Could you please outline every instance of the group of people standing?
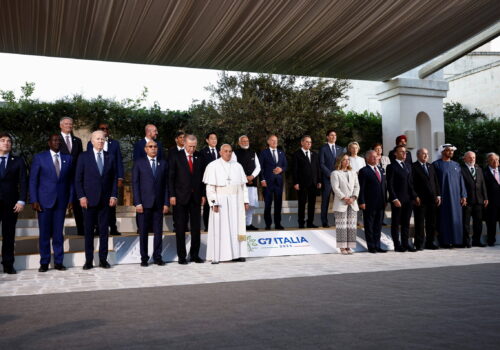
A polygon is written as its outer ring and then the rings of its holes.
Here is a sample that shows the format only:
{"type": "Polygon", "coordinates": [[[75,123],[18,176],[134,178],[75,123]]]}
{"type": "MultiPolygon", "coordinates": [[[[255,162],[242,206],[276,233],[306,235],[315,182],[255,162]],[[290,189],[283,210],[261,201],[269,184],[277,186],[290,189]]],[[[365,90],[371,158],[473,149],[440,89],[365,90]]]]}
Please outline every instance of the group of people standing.
{"type": "MultiPolygon", "coordinates": [[[[332,195],[338,247],[342,254],[352,254],[356,244],[358,219],[362,211],[364,230],[369,253],[386,252],[379,243],[387,200],[391,203],[391,233],[396,252],[436,249],[435,234],[437,229],[439,245],[444,248],[455,247],[485,246],[481,241],[483,214],[486,210],[488,234],[487,245],[494,245],[497,224],[500,217],[500,187],[498,154],[488,153],[488,165],[483,171],[475,162],[475,153],[465,153],[463,167],[451,160],[456,149],[448,144],[440,146],[441,159],[429,164],[429,152],[424,148],[417,150],[417,161],[412,163],[411,154],[406,148],[406,135],[398,136],[395,147],[386,158],[382,153],[382,146],[379,142],[361,158],[358,154],[360,147],[357,142],[350,142],[346,149],[336,144],[337,133],[330,129],[326,134],[326,142],[317,153],[312,150],[312,138],[306,135],[301,140],[301,147],[293,155],[291,170],[294,188],[298,197],[298,227],[318,228],[314,223],[316,196],[321,191],[321,227],[329,228],[328,211],[332,195]],[[410,244],[409,229],[412,212],[415,220],[415,240],[410,244]],[[473,222],[472,234],[469,226],[471,217],[473,222]]],[[[206,134],[206,147],[197,152],[198,139],[181,131],[175,135],[176,145],[165,155],[155,126],[151,124],[145,126],[145,136],[134,144],[132,178],[133,202],[135,206],[142,266],[147,267],[151,261],[148,249],[149,231],[154,233],[152,263],[165,266],[162,256],[163,215],[172,210],[179,264],[204,263],[199,253],[201,221],[208,232],[207,259],[215,263],[222,261],[246,261],[246,231],[259,230],[252,223],[254,210],[258,205],[258,184],[263,188],[265,229],[283,230],[281,219],[284,175],[288,168],[287,156],[278,146],[278,135],[270,135],[267,139],[268,147],[259,153],[251,149],[249,136],[241,135],[235,152],[229,144],[218,147],[217,134],[206,134]],[[186,247],[186,231],[191,236],[189,252],[186,247]]],[[[54,269],[64,270],[63,233],[66,210],[73,210],[78,234],[85,237],[85,271],[94,267],[94,236],[99,236],[99,267],[108,268],[108,235],[120,235],[116,223],[116,207],[119,188],[123,186],[124,172],[119,142],[110,138],[108,123],[100,123],[83,153],[82,140],[73,135],[73,119],[66,117],[60,120],[60,132],[48,137],[48,150],[34,156],[29,177],[21,158],[12,155],[12,138],[6,133],[0,134],[0,217],[3,237],[2,258],[5,273],[14,273],[14,241],[17,216],[24,208],[29,190],[31,207],[38,213],[39,228],[40,272],[48,271],[51,255],[51,239],[54,256],[54,269]]]]}

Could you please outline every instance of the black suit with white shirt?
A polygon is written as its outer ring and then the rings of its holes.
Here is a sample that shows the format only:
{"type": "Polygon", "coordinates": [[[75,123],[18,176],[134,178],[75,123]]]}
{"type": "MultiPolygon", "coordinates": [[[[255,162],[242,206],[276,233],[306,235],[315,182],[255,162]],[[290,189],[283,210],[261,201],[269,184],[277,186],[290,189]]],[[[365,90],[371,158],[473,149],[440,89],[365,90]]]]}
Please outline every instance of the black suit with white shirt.
{"type": "Polygon", "coordinates": [[[484,201],[488,199],[487,191],[482,169],[476,164],[472,167],[465,164],[461,166],[462,174],[467,192],[467,206],[462,207],[463,213],[463,242],[465,246],[477,245],[481,244],[483,210],[484,206],[484,201]],[[471,217],[473,222],[473,228],[472,241],[471,243],[470,223],[471,217]]]}
{"type": "Polygon", "coordinates": [[[303,227],[305,222],[305,207],[307,202],[308,208],[308,214],[307,225],[312,227],[314,218],[316,199],[317,187],[320,182],[321,184],[321,175],[318,155],[314,152],[310,150],[298,149],[293,156],[293,181],[294,185],[299,185],[298,196],[298,221],[299,227],[303,227]]]}

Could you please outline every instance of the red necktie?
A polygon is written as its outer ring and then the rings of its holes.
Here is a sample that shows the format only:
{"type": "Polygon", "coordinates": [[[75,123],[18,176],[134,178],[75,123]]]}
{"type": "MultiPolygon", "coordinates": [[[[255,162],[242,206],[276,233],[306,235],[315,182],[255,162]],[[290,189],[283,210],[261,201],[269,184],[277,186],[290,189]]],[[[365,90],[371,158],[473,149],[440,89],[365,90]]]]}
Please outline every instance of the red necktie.
{"type": "Polygon", "coordinates": [[[380,173],[377,168],[377,166],[374,167],[374,168],[376,176],[379,182],[381,182],[381,177],[380,173]]]}
{"type": "Polygon", "coordinates": [[[192,172],[193,174],[193,166],[192,155],[188,155],[188,162],[191,174],[192,172]]]}

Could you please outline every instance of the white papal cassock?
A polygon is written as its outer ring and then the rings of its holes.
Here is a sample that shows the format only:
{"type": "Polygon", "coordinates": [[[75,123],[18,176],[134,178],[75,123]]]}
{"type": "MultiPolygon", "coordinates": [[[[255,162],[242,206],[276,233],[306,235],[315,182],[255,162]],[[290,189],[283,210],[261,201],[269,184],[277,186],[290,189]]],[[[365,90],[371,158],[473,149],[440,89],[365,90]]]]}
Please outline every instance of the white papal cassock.
{"type": "Polygon", "coordinates": [[[220,158],[208,164],[205,171],[203,181],[206,185],[207,200],[211,208],[210,212],[207,245],[207,260],[211,260],[215,262],[222,261],[229,261],[241,257],[247,257],[245,210],[244,204],[248,202],[248,193],[246,185],[247,179],[241,164],[234,162],[227,162],[220,158]],[[215,204],[219,206],[219,212],[215,213],[212,208],[215,204]]]}

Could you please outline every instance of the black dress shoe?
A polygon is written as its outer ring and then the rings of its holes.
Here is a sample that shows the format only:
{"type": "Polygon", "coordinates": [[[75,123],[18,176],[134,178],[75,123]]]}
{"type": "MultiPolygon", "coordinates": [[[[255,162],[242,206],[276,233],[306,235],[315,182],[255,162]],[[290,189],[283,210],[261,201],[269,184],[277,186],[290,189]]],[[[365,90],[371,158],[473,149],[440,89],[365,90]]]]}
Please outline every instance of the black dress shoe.
{"type": "Polygon", "coordinates": [[[241,257],[236,260],[239,262],[246,262],[246,258],[242,257],[241,257]]]}
{"type": "Polygon", "coordinates": [[[114,231],[110,232],[110,235],[113,236],[121,236],[122,234],[121,232],[117,231],[114,231]]]}
{"type": "Polygon", "coordinates": [[[284,230],[285,228],[283,226],[279,225],[275,225],[275,229],[278,230],[284,230]]]}
{"type": "Polygon", "coordinates": [[[48,264],[41,264],[40,268],[37,270],[40,272],[47,272],[48,270],[48,264]]]}
{"type": "Polygon", "coordinates": [[[269,230],[272,228],[269,226],[265,226],[265,230],[269,230]]]}
{"type": "Polygon", "coordinates": [[[185,265],[189,264],[188,263],[188,261],[184,258],[178,260],[178,264],[185,265]]]}
{"type": "Polygon", "coordinates": [[[140,265],[142,267],[148,267],[149,266],[148,262],[141,262],[140,265]]]}
{"type": "Polygon", "coordinates": [[[475,247],[486,247],[486,244],[480,243],[480,242],[478,243],[473,243],[472,246],[475,247]]]}
{"type": "Polygon", "coordinates": [[[328,228],[331,226],[327,224],[322,224],[322,227],[324,228],[328,228]]]}
{"type": "Polygon", "coordinates": [[[248,225],[250,226],[246,226],[246,230],[249,231],[258,231],[259,229],[253,225],[248,225]]]}
{"type": "Polygon", "coordinates": [[[432,250],[438,250],[439,248],[439,247],[433,244],[429,245],[427,245],[426,244],[425,249],[432,250]]]}
{"type": "Polygon", "coordinates": [[[301,229],[305,228],[305,226],[303,225],[299,225],[298,228],[301,229]]]}
{"type": "Polygon", "coordinates": [[[155,264],[159,266],[164,266],[167,264],[162,260],[158,260],[154,261],[154,265],[155,264]]]}
{"type": "Polygon", "coordinates": [[[192,261],[196,263],[204,263],[204,260],[199,257],[194,257],[196,258],[191,258],[191,262],[192,261]]]}
{"type": "Polygon", "coordinates": [[[376,252],[381,253],[386,253],[387,251],[387,250],[380,248],[376,248],[376,252]]]}
{"type": "Polygon", "coordinates": [[[417,252],[417,249],[411,246],[407,248],[407,251],[410,252],[417,252]]]}
{"type": "Polygon", "coordinates": [[[5,267],[4,265],[4,273],[9,274],[17,274],[17,272],[13,266],[11,266],[5,267]]]}
{"type": "Polygon", "coordinates": [[[93,264],[91,263],[85,263],[83,267],[83,270],[89,270],[93,268],[93,264]]]}
{"type": "Polygon", "coordinates": [[[100,261],[99,267],[106,269],[112,268],[111,267],[111,266],[107,261],[103,260],[104,261],[100,261]]]}
{"type": "Polygon", "coordinates": [[[399,252],[405,252],[408,250],[402,247],[398,247],[394,249],[396,250],[394,251],[399,252]]]}
{"type": "Polygon", "coordinates": [[[368,251],[370,253],[377,253],[377,250],[374,248],[369,248],[368,251]]]}
{"type": "Polygon", "coordinates": [[[55,264],[54,267],[56,270],[62,271],[66,271],[68,269],[62,264],[55,264]]]}
{"type": "Polygon", "coordinates": [[[318,226],[313,224],[309,224],[308,223],[307,228],[318,228],[318,226]]]}
{"type": "Polygon", "coordinates": [[[219,262],[217,261],[212,261],[211,264],[219,264],[219,262]]]}
{"type": "Polygon", "coordinates": [[[489,243],[487,244],[490,248],[491,247],[495,246],[495,243],[489,243]]]}

